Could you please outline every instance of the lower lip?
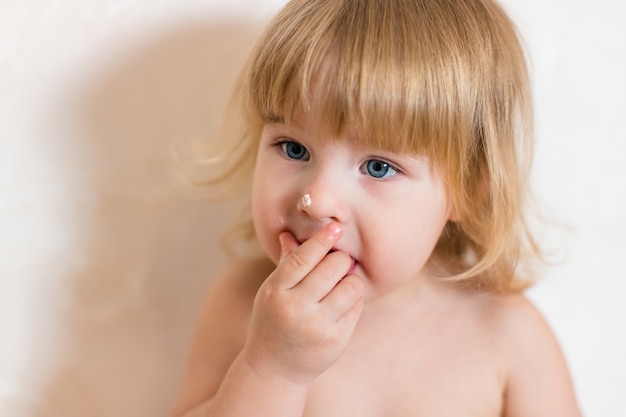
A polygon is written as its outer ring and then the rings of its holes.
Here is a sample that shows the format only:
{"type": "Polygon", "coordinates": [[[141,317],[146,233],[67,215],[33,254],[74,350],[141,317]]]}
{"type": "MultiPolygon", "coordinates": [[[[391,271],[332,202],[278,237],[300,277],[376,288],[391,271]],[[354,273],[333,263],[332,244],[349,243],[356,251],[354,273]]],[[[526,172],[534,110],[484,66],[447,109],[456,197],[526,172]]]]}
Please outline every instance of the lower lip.
{"type": "Polygon", "coordinates": [[[351,257],[351,259],[352,263],[350,268],[347,274],[348,275],[354,274],[356,270],[357,264],[358,264],[356,260],[355,259],[351,257]]]}

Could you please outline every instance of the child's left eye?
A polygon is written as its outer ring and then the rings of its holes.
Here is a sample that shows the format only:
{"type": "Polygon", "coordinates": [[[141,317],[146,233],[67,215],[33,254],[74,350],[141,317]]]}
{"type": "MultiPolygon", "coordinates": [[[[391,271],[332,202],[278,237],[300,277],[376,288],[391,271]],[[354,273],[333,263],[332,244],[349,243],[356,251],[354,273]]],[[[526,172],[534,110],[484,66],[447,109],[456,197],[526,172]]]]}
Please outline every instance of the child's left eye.
{"type": "Polygon", "coordinates": [[[399,172],[391,165],[387,162],[375,159],[372,159],[367,161],[363,164],[362,169],[366,173],[372,177],[379,179],[387,178],[393,176],[399,172]]]}

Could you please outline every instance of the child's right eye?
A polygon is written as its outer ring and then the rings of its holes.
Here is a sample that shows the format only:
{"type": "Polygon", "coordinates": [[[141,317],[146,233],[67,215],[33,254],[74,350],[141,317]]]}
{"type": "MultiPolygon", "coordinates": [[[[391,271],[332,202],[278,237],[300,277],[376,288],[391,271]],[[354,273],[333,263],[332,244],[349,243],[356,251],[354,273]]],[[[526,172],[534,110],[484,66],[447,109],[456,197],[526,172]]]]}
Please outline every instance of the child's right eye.
{"type": "Polygon", "coordinates": [[[296,160],[309,160],[309,154],[306,148],[302,145],[296,142],[292,141],[285,141],[280,143],[281,148],[283,152],[288,158],[296,160]]]}

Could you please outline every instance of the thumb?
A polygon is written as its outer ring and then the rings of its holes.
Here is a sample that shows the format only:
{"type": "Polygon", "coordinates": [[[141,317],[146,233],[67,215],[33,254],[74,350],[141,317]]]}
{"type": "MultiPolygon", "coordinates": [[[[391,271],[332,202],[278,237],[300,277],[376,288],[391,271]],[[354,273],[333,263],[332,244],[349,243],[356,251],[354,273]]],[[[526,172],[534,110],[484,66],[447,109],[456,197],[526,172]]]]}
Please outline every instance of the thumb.
{"type": "Polygon", "coordinates": [[[288,232],[281,232],[278,237],[281,251],[280,252],[279,263],[294,250],[299,246],[298,242],[292,234],[288,232]]]}

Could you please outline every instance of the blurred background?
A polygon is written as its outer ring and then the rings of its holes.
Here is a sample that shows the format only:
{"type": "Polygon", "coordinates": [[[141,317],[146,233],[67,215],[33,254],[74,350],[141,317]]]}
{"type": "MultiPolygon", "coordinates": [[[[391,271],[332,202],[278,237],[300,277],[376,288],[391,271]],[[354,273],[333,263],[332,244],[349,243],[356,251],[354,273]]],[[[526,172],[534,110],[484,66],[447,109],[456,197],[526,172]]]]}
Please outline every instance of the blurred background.
{"type": "MultiPolygon", "coordinates": [[[[263,23],[285,2],[281,0],[88,0],[0,0],[0,415],[10,417],[81,417],[166,416],[176,393],[199,304],[212,275],[225,263],[218,237],[232,209],[228,204],[210,205],[181,191],[174,153],[190,139],[214,135],[240,64],[263,23]]],[[[538,142],[534,176],[537,198],[551,227],[543,230],[542,240],[559,260],[529,294],[553,326],[569,362],[583,412],[588,416],[623,417],[626,413],[623,395],[626,389],[626,275],[622,258],[626,252],[626,23],[626,4],[620,0],[506,0],[502,2],[520,28],[528,48],[536,102],[538,142]]]]}

